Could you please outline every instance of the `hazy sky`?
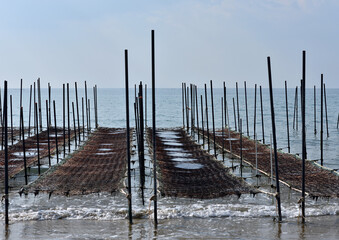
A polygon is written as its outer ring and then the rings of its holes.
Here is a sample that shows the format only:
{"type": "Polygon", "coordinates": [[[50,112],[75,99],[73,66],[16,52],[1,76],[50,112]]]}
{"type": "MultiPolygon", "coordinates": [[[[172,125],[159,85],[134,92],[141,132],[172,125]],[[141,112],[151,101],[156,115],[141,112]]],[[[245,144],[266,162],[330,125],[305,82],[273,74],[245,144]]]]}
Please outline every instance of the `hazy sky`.
{"type": "Polygon", "coordinates": [[[301,76],[301,62],[302,50],[307,50],[307,86],[319,85],[321,72],[328,87],[339,88],[339,68],[338,64],[339,50],[339,0],[217,0],[213,1],[203,0],[120,1],[106,0],[89,1],[85,0],[17,0],[1,1],[0,16],[0,80],[9,80],[9,87],[19,87],[20,78],[24,78],[24,88],[40,77],[44,88],[50,81],[53,87],[62,87],[62,83],[87,80],[90,85],[96,84],[100,87],[124,87],[124,48],[129,50],[131,83],[141,81],[150,84],[151,75],[150,58],[150,30],[155,29],[156,45],[156,73],[157,87],[181,87],[181,81],[192,82],[199,86],[213,78],[215,87],[221,87],[224,80],[229,87],[234,87],[237,80],[242,87],[244,80],[250,88],[256,83],[268,87],[266,57],[271,55],[274,87],[282,87],[286,79],[292,88],[299,83],[301,76]]]}

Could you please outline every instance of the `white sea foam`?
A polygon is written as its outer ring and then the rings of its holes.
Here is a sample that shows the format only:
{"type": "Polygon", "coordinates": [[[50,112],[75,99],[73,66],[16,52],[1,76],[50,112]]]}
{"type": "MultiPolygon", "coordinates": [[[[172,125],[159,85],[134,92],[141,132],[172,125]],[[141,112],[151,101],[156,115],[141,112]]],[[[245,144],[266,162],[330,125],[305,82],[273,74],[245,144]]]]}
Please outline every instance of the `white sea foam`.
{"type": "MultiPolygon", "coordinates": [[[[123,196],[113,196],[104,194],[99,196],[96,194],[92,194],[84,197],[74,197],[52,196],[51,200],[46,200],[46,196],[40,197],[29,196],[28,198],[20,197],[11,200],[10,217],[10,221],[41,220],[72,219],[108,220],[123,219],[127,218],[127,199],[123,196]]],[[[259,195],[254,198],[248,195],[244,195],[239,199],[235,197],[231,197],[209,200],[204,200],[161,198],[158,203],[158,215],[160,219],[187,218],[220,218],[231,217],[252,218],[275,217],[277,216],[276,208],[275,204],[270,204],[270,197],[263,195],[259,195]]],[[[339,215],[339,206],[338,201],[333,201],[326,203],[325,201],[319,202],[311,201],[306,204],[306,216],[339,215]]],[[[133,201],[133,212],[134,218],[152,218],[153,207],[151,203],[150,210],[147,198],[145,206],[140,205],[139,201],[133,201]]],[[[298,203],[285,203],[282,204],[282,214],[284,218],[296,218],[300,216],[300,209],[298,203]]],[[[0,218],[2,221],[3,217],[4,205],[2,203],[0,218]]]]}

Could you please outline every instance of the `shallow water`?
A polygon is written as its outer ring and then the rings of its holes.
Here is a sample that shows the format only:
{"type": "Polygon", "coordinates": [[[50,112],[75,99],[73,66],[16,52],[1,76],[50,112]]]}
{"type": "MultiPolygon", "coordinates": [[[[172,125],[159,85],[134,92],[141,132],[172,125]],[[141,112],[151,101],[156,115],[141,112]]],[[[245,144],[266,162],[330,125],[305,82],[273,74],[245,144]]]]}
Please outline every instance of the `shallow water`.
{"type": "MultiPolygon", "coordinates": [[[[11,180],[10,184],[14,187],[10,194],[10,225],[7,233],[3,223],[4,206],[2,202],[0,217],[1,238],[16,239],[20,238],[33,239],[59,239],[63,238],[74,239],[80,238],[99,239],[111,238],[120,239],[142,239],[157,238],[161,239],[190,238],[272,239],[339,239],[339,201],[335,199],[321,199],[317,200],[306,198],[306,225],[300,224],[300,211],[299,204],[300,194],[282,185],[282,206],[283,222],[280,224],[275,221],[277,215],[275,202],[272,196],[266,194],[231,196],[223,198],[206,200],[171,198],[160,198],[158,202],[158,210],[159,224],[157,230],[153,224],[153,203],[149,200],[153,194],[152,163],[149,155],[146,155],[146,172],[145,205],[142,205],[139,184],[139,170],[137,155],[132,155],[132,191],[134,224],[129,226],[127,218],[127,199],[123,193],[112,195],[103,193],[69,197],[59,196],[40,194],[36,196],[32,194],[20,197],[17,191],[23,184],[23,177],[18,176],[15,181],[11,180]]],[[[113,127],[125,127],[124,89],[98,89],[98,105],[99,125],[113,127]]],[[[158,89],[157,94],[157,127],[177,127],[182,126],[181,89],[158,89]]],[[[329,137],[324,136],[324,165],[331,168],[339,168],[339,150],[337,146],[339,135],[336,124],[339,102],[339,89],[327,89],[329,137]]],[[[287,142],[284,89],[274,90],[278,143],[278,147],[286,151],[287,142]]],[[[319,118],[317,118],[317,135],[313,134],[313,104],[307,104],[307,147],[309,159],[319,159],[319,118]]],[[[301,153],[300,114],[299,117],[299,131],[293,130],[292,123],[293,111],[294,89],[289,89],[291,153],[301,153]]],[[[271,179],[263,176],[255,177],[256,171],[246,166],[243,170],[243,175],[248,183],[268,192],[274,192],[271,188],[271,179]]],[[[264,89],[264,108],[265,139],[268,143],[271,129],[268,91],[264,89]]],[[[53,88],[52,97],[56,99],[58,125],[62,127],[62,90],[53,88]]],[[[222,89],[214,89],[216,127],[221,128],[221,106],[218,100],[222,95],[222,89]]],[[[167,148],[170,156],[177,158],[177,164],[191,160],[191,154],[179,152],[180,148],[167,148]]],[[[254,101],[248,101],[249,109],[249,134],[253,137],[254,101]]],[[[224,165],[236,167],[232,173],[239,176],[239,161],[226,157],[224,165]]],[[[261,127],[260,105],[257,101],[257,122],[256,126],[258,138],[262,138],[261,127]]],[[[170,132],[162,131],[162,137],[171,138],[166,142],[171,146],[178,137],[170,132]]],[[[230,125],[234,129],[233,108],[229,103],[230,125]]],[[[235,94],[234,89],[228,89],[227,96],[230,103],[235,94]]],[[[307,99],[313,103],[313,89],[307,89],[307,99]]],[[[31,180],[36,179],[37,170],[34,166],[31,170],[31,180]]],[[[244,106],[244,95],[240,89],[240,106],[244,106]]],[[[248,99],[254,99],[253,89],[248,89],[248,99]]],[[[245,120],[245,108],[240,108],[240,115],[245,120]]],[[[151,115],[149,111],[147,123],[151,124],[151,115]]],[[[18,122],[18,114],[14,114],[14,123],[18,122]]],[[[28,99],[29,93],[26,88],[24,94],[28,99]]],[[[92,108],[91,116],[93,125],[94,113],[92,108]]],[[[18,90],[12,90],[11,94],[18,94],[18,90]]],[[[151,109],[150,96],[147,109],[151,109]]],[[[246,136],[246,120],[243,127],[246,136]]],[[[43,90],[42,99],[46,98],[46,94],[43,90]]],[[[131,103],[134,93],[131,88],[131,103]]],[[[220,153],[217,160],[223,161],[220,153]]],[[[26,105],[24,115],[28,116],[26,105]]],[[[319,106],[317,106],[317,117],[319,116],[319,106]]],[[[134,119],[131,119],[131,126],[134,126],[134,119]]],[[[52,158],[52,163],[56,164],[56,159],[52,158]]],[[[42,162],[46,169],[46,159],[42,162]]],[[[90,99],[93,94],[89,91],[90,99]]],[[[75,96],[71,95],[72,102],[75,96]]],[[[25,118],[26,125],[29,120],[25,118]]],[[[84,94],[80,92],[80,98],[84,94]]],[[[199,94],[203,93],[200,88],[199,94]]]]}

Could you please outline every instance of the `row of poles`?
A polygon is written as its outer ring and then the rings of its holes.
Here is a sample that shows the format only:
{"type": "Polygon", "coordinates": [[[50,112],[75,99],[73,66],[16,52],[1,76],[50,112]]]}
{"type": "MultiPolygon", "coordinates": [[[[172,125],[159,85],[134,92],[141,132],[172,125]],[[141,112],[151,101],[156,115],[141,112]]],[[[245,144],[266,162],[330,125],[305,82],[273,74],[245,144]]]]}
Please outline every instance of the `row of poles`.
{"type": "MultiPolygon", "coordinates": [[[[182,83],[182,122],[183,128],[186,128],[187,132],[191,131],[192,135],[197,130],[199,141],[199,98],[197,89],[197,86],[193,84],[187,87],[186,83],[182,83]]],[[[321,110],[320,123],[320,160],[320,164],[323,166],[324,159],[323,158],[324,112],[325,110],[327,137],[329,136],[327,112],[326,91],[325,85],[323,82],[323,74],[321,74],[321,101],[320,105],[321,110]]],[[[204,133],[206,129],[208,150],[210,151],[210,136],[208,100],[207,87],[205,83],[204,88],[205,96],[200,95],[200,104],[201,108],[200,112],[201,118],[201,125],[203,137],[203,144],[205,144],[204,133]],[[205,109],[204,106],[203,99],[205,99],[205,109]]],[[[254,110],[253,139],[260,140],[265,145],[265,131],[262,87],[259,86],[260,111],[262,139],[257,139],[257,102],[257,84],[254,85],[254,110]]],[[[234,127],[235,131],[245,133],[242,128],[242,123],[240,115],[238,82],[236,85],[236,96],[232,98],[233,105],[234,127]]],[[[223,82],[223,96],[221,99],[222,110],[221,108],[222,122],[222,128],[231,128],[230,122],[229,120],[231,117],[229,113],[225,82],[223,82]]],[[[285,81],[285,104],[286,120],[287,148],[288,153],[291,153],[290,134],[288,96],[288,92],[287,81],[285,81]]],[[[296,86],[293,121],[293,129],[298,130],[298,88],[296,86]]],[[[246,82],[245,80],[244,85],[245,107],[247,136],[250,138],[247,90],[246,82]]],[[[213,137],[215,134],[214,109],[212,79],[210,82],[210,98],[212,110],[211,109],[213,132],[213,137]]],[[[314,95],[314,122],[315,128],[314,132],[316,135],[316,95],[314,95]]],[[[302,103],[302,94],[300,94],[300,100],[302,103]]],[[[215,144],[213,144],[214,150],[216,150],[215,144]]],[[[216,157],[216,151],[214,151],[215,155],[216,157]]],[[[283,147],[278,150],[284,149],[283,147]]],[[[337,122],[337,128],[339,125],[337,122]]]]}
{"type": "MultiPolygon", "coordinates": [[[[144,115],[145,117],[146,127],[147,125],[147,104],[145,104],[145,116],[143,109],[143,90],[142,83],[140,83],[139,88],[138,94],[137,96],[135,87],[135,98],[134,107],[136,123],[135,122],[136,127],[137,143],[139,158],[140,178],[142,194],[142,201],[144,205],[144,196],[143,192],[145,179],[144,154],[144,115]]],[[[151,198],[154,204],[154,222],[156,228],[158,224],[157,211],[157,174],[156,170],[157,166],[156,155],[156,125],[155,90],[155,48],[154,29],[151,32],[151,58],[152,92],[152,131],[153,165],[153,190],[154,194],[151,198]]],[[[129,223],[132,224],[133,222],[132,205],[131,163],[130,142],[131,139],[130,134],[130,120],[129,113],[130,115],[129,104],[129,86],[128,53],[127,48],[124,53],[125,55],[125,86],[126,108],[126,131],[127,135],[126,142],[127,151],[128,181],[128,197],[128,213],[129,223]]],[[[145,88],[145,99],[147,96],[147,85],[145,88]]]]}
{"type": "MultiPolygon", "coordinates": [[[[33,114],[34,122],[33,131],[36,137],[38,174],[41,174],[40,150],[39,133],[43,130],[41,93],[40,82],[40,77],[37,81],[37,92],[35,81],[33,85],[34,87],[33,97],[32,94],[32,85],[30,85],[29,117],[28,122],[27,136],[31,138],[31,130],[32,96],[33,98],[33,114]],[[36,98],[36,91],[38,96],[36,98]]],[[[9,207],[8,194],[9,190],[8,157],[8,133],[9,129],[8,122],[8,82],[4,81],[4,95],[3,108],[0,107],[1,121],[2,142],[1,146],[5,151],[5,223],[7,226],[9,222],[8,211],[9,207]]],[[[64,159],[66,155],[66,147],[68,145],[68,153],[71,151],[71,125],[70,121],[71,117],[70,111],[69,90],[69,83],[67,83],[67,96],[66,94],[66,85],[63,84],[63,147],[64,159]],[[66,127],[66,96],[67,98],[67,120],[68,126],[66,127]],[[66,144],[66,129],[67,132],[68,144],[66,144]]],[[[22,100],[22,80],[21,78],[20,91],[20,107],[19,130],[19,139],[22,143],[24,163],[24,172],[25,184],[28,185],[28,179],[26,155],[24,118],[22,100]]],[[[75,82],[76,110],[73,102],[72,101],[73,124],[74,139],[75,147],[81,144],[81,131],[79,111],[77,82],[75,82]],[[75,112],[77,112],[77,117],[75,116],[75,112]],[[78,126],[76,126],[76,121],[77,120],[78,126]]],[[[48,151],[48,162],[50,168],[51,166],[51,153],[50,149],[52,124],[51,103],[51,85],[48,83],[48,101],[46,98],[46,123],[48,151]]],[[[87,133],[91,132],[90,100],[87,96],[87,84],[85,80],[85,95],[86,103],[84,106],[84,99],[82,96],[82,125],[83,141],[85,138],[85,113],[84,108],[86,104],[87,133]]],[[[59,163],[58,135],[56,113],[56,103],[53,99],[54,121],[54,130],[55,132],[54,139],[56,146],[56,153],[57,163],[59,163]]],[[[10,119],[11,145],[14,146],[13,107],[12,95],[10,95],[10,119]]],[[[98,115],[97,92],[97,84],[93,88],[95,127],[98,128],[98,115]]],[[[1,107],[1,95],[0,97],[0,105],[1,107]]]]}
{"type": "MultiPolygon", "coordinates": [[[[193,84],[187,87],[186,83],[182,83],[182,118],[183,128],[186,128],[187,132],[191,131],[192,136],[197,131],[199,140],[199,106],[197,86],[193,84]]],[[[305,91],[306,87],[306,51],[302,52],[302,77],[300,89],[301,104],[302,144],[302,194],[301,198],[302,218],[302,222],[305,222],[305,162],[307,158],[306,145],[306,95],[305,91]]],[[[270,56],[267,60],[269,87],[271,116],[272,124],[272,136],[274,153],[276,184],[276,197],[278,209],[278,217],[280,222],[282,220],[281,211],[280,195],[277,146],[273,91],[270,56]]],[[[200,95],[200,111],[202,136],[203,144],[205,144],[205,130],[206,134],[208,151],[210,151],[210,141],[209,116],[207,90],[207,86],[205,83],[204,87],[205,97],[205,108],[203,101],[203,95],[200,95]]],[[[239,113],[239,102],[238,83],[236,83],[236,99],[232,97],[234,121],[234,129],[240,133],[240,171],[242,176],[242,137],[243,133],[242,120],[239,113]]],[[[223,97],[221,98],[222,130],[223,138],[225,133],[224,128],[230,129],[228,106],[225,82],[223,84],[223,97]]],[[[323,126],[324,98],[325,100],[325,111],[327,114],[326,91],[323,81],[323,74],[321,74],[321,123],[320,138],[321,158],[320,156],[321,165],[323,165],[323,126]]],[[[214,155],[217,156],[215,136],[214,102],[213,91],[213,83],[211,79],[210,84],[210,93],[213,140],[214,155]]],[[[288,107],[288,100],[287,83],[285,80],[285,98],[287,129],[288,151],[290,154],[289,118],[288,107]]],[[[256,126],[257,112],[257,86],[255,83],[254,93],[255,97],[254,104],[254,130],[253,137],[257,142],[256,126]]],[[[262,142],[265,144],[262,89],[260,85],[260,101],[262,136],[262,142]]],[[[247,136],[250,137],[249,130],[247,92],[246,82],[244,82],[246,117],[246,128],[247,136]]],[[[294,124],[298,122],[298,103],[297,86],[295,97],[293,124],[293,128],[298,126],[294,124]]],[[[229,134],[228,138],[230,147],[230,151],[232,154],[232,147],[231,143],[232,139],[229,134]]],[[[223,144],[223,161],[224,159],[224,142],[223,144]]],[[[327,116],[326,118],[326,125],[328,130],[327,116]]],[[[316,119],[316,113],[314,113],[314,119],[316,119]]],[[[316,102],[314,98],[315,104],[316,107],[316,102]]]]}

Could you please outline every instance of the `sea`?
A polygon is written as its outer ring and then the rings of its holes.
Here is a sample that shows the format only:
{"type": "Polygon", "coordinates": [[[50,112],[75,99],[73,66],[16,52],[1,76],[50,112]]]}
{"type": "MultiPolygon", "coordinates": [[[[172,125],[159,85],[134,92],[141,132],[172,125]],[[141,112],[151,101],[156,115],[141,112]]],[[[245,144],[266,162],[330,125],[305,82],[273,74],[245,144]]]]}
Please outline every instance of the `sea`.
{"type": "MultiPolygon", "coordinates": [[[[127,200],[124,189],[115,194],[103,193],[69,197],[44,194],[31,194],[19,196],[18,192],[24,183],[22,174],[11,180],[9,216],[10,222],[9,226],[4,225],[4,201],[1,202],[0,217],[0,239],[188,239],[339,239],[339,200],[324,198],[314,199],[306,198],[306,224],[301,223],[300,194],[281,184],[282,213],[283,222],[277,221],[277,206],[274,197],[268,194],[230,196],[208,200],[164,197],[158,196],[158,226],[154,225],[153,212],[153,203],[150,199],[154,194],[153,189],[152,164],[146,143],[146,183],[144,205],[141,198],[137,154],[133,150],[132,161],[132,190],[133,224],[129,225],[127,200]]],[[[263,115],[261,115],[260,91],[258,87],[255,99],[255,88],[247,88],[247,115],[244,88],[239,88],[237,97],[235,88],[227,88],[226,95],[228,116],[226,123],[234,131],[237,118],[242,119],[242,130],[244,135],[253,138],[255,134],[259,140],[269,145],[272,131],[269,89],[262,88],[262,103],[263,115]],[[264,136],[262,131],[264,121],[264,136]]],[[[287,122],[289,127],[290,153],[301,155],[302,147],[300,89],[296,99],[295,88],[287,88],[288,110],[288,121],[286,115],[285,89],[277,89],[273,90],[277,146],[283,152],[288,152],[287,122]],[[296,111],[295,102],[299,103],[296,111]]],[[[324,108],[323,136],[324,158],[324,166],[339,172],[339,131],[338,127],[339,101],[339,89],[326,89],[327,114],[324,108]]],[[[99,85],[97,93],[97,117],[99,126],[119,128],[126,128],[126,110],[125,89],[101,88],[99,85]]],[[[162,89],[155,89],[156,128],[183,128],[182,88],[162,89]]],[[[307,158],[320,165],[320,89],[308,88],[306,92],[306,132],[307,158]]],[[[248,183],[270,193],[275,193],[271,185],[274,181],[268,177],[255,178],[256,171],[246,166],[243,173],[248,183]]],[[[52,87],[50,99],[55,101],[57,126],[63,127],[63,89],[52,87]]],[[[213,91],[215,125],[218,130],[222,128],[222,105],[223,89],[215,87],[213,91]]],[[[33,113],[29,109],[33,110],[30,89],[22,90],[22,104],[24,111],[24,127],[33,124],[33,113]]],[[[152,127],[152,98],[150,85],[143,90],[145,117],[145,125],[152,127]]],[[[19,127],[20,89],[9,89],[9,95],[12,95],[13,123],[15,127],[19,127]]],[[[136,89],[132,87],[129,91],[130,115],[130,126],[135,127],[134,103],[136,95],[136,89]]],[[[46,128],[46,101],[49,97],[48,90],[42,87],[41,91],[42,109],[42,125],[46,128]]],[[[201,95],[203,100],[204,120],[206,119],[205,104],[205,89],[197,88],[199,124],[201,128],[201,95]]],[[[90,100],[91,126],[95,127],[95,116],[92,86],[89,86],[87,96],[90,100]]],[[[79,85],[78,98],[79,120],[82,125],[82,100],[85,96],[84,86],[79,85]]],[[[207,87],[207,101],[209,112],[210,128],[212,124],[211,90],[207,87]]],[[[70,89],[70,102],[74,102],[76,119],[77,113],[75,90],[72,85],[70,89]]],[[[38,178],[36,165],[30,169],[30,183],[38,178]]],[[[223,163],[226,168],[239,161],[226,155],[226,159],[223,163]]],[[[48,169],[47,160],[42,160],[44,172],[48,169]]],[[[202,139],[192,134],[197,143],[202,144],[202,139]]],[[[54,126],[54,109],[51,103],[52,122],[54,126]]],[[[73,124],[72,104],[70,104],[71,123],[73,124]]],[[[239,176],[238,170],[229,170],[232,174],[239,176]]],[[[132,139],[135,151],[136,139],[135,134],[132,139]]],[[[222,153],[216,158],[222,162],[222,153]]],[[[1,195],[5,191],[1,185],[1,195]]],[[[77,150],[73,144],[73,151],[77,150]]],[[[55,158],[51,161],[56,164],[55,158]]]]}

